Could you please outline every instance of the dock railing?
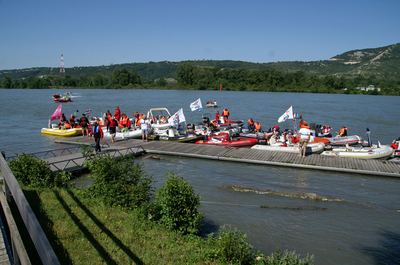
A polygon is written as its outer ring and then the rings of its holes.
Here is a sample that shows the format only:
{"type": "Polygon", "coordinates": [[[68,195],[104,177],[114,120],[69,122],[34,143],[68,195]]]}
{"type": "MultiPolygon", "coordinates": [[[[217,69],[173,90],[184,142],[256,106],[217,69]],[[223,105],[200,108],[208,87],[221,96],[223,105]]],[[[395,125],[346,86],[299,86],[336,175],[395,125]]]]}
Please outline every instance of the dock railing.
{"type": "Polygon", "coordinates": [[[27,252],[16,223],[10,208],[9,202],[15,203],[24,225],[32,241],[40,259],[43,264],[59,265],[60,263],[36,216],[29,204],[19,184],[8,165],[4,157],[0,154],[0,169],[3,180],[3,188],[0,192],[0,199],[3,212],[6,220],[8,233],[11,246],[11,259],[13,264],[27,265],[32,264],[27,252]]]}

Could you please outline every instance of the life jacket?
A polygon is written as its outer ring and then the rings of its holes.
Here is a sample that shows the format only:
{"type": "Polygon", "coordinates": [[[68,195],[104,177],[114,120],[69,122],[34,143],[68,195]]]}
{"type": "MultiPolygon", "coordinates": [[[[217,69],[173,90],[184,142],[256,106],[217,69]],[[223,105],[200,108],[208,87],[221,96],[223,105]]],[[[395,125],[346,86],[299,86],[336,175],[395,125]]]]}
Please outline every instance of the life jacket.
{"type": "Polygon", "coordinates": [[[262,127],[260,122],[256,122],[255,125],[255,130],[256,132],[260,132],[262,127]]]}
{"type": "Polygon", "coordinates": [[[226,109],[224,109],[223,112],[222,116],[227,117],[229,117],[230,114],[228,110],[226,109]]]}
{"type": "Polygon", "coordinates": [[[339,132],[339,136],[347,136],[347,128],[343,127],[341,128],[340,128],[339,132]]]}
{"type": "Polygon", "coordinates": [[[114,116],[117,120],[120,120],[121,114],[121,112],[118,106],[115,111],[114,116]]]}
{"type": "Polygon", "coordinates": [[[65,124],[64,122],[64,128],[67,129],[71,129],[71,124],[70,124],[66,122],[65,124]]]}
{"type": "Polygon", "coordinates": [[[81,117],[80,121],[80,125],[83,127],[87,127],[88,123],[88,119],[87,118],[83,116],[84,117],[81,117]]]}
{"type": "Polygon", "coordinates": [[[301,120],[299,123],[299,128],[304,128],[308,127],[308,123],[304,120],[301,120]]]}
{"type": "Polygon", "coordinates": [[[118,121],[115,119],[111,119],[109,123],[109,127],[117,127],[118,125],[118,121]]]}

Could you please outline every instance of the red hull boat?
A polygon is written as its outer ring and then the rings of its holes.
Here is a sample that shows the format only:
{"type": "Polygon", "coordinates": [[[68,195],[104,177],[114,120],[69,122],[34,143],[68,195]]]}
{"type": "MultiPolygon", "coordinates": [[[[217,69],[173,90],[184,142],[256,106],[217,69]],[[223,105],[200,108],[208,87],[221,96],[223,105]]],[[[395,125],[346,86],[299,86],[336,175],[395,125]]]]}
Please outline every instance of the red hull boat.
{"type": "Polygon", "coordinates": [[[229,134],[230,133],[222,132],[217,135],[215,135],[211,137],[207,140],[200,140],[195,143],[198,144],[202,144],[215,145],[233,147],[249,147],[254,145],[258,143],[258,140],[254,138],[238,137],[239,138],[230,139],[229,134]]]}

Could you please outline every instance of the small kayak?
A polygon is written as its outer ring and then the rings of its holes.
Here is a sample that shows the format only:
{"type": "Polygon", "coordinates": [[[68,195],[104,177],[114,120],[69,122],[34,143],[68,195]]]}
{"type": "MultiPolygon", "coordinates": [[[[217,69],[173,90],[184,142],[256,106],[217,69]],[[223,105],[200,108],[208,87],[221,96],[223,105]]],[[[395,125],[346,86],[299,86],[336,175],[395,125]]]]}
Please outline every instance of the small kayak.
{"type": "MultiPolygon", "coordinates": [[[[285,146],[281,144],[276,144],[272,145],[255,145],[250,148],[253,149],[272,151],[284,152],[293,153],[299,153],[299,145],[297,144],[293,145],[285,146]]],[[[324,151],[325,144],[321,143],[308,143],[306,152],[310,154],[311,153],[320,153],[324,151]]]]}
{"type": "Polygon", "coordinates": [[[393,150],[390,146],[384,145],[374,145],[371,147],[352,147],[348,146],[339,148],[334,148],[331,150],[322,152],[321,155],[339,157],[357,158],[362,159],[383,159],[388,158],[392,155],[393,151],[393,150]]]}
{"type": "Polygon", "coordinates": [[[54,136],[69,137],[77,136],[82,135],[82,128],[63,129],[53,128],[42,128],[41,131],[42,134],[54,136]]]}

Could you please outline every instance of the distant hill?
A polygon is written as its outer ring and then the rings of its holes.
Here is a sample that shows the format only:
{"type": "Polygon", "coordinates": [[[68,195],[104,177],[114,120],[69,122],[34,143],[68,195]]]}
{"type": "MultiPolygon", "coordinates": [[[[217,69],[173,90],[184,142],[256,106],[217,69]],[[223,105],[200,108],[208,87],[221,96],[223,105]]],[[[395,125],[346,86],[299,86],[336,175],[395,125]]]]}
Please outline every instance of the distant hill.
{"type": "Polygon", "coordinates": [[[305,62],[295,61],[269,63],[265,65],[281,70],[288,71],[302,71],[322,75],[329,75],[352,76],[359,75],[383,77],[381,78],[398,76],[400,72],[400,44],[396,44],[378,48],[361,49],[349,51],[326,60],[305,62]]]}
{"type": "MultiPolygon", "coordinates": [[[[175,78],[177,69],[180,64],[189,63],[195,66],[209,68],[207,67],[238,69],[251,69],[260,70],[273,68],[280,71],[289,72],[301,71],[319,75],[332,75],[348,77],[353,77],[358,75],[367,76],[373,76],[376,78],[392,78],[400,79],[400,44],[395,44],[378,48],[361,49],[349,51],[326,60],[305,62],[299,61],[295,61],[264,63],[256,63],[240,61],[224,60],[202,60],[173,62],[165,61],[157,62],[139,63],[119,64],[103,66],[76,67],[66,68],[66,74],[74,78],[97,75],[110,76],[114,70],[123,68],[136,71],[144,80],[154,80],[160,78],[175,78]]],[[[59,68],[41,67],[34,68],[7,70],[0,70],[0,77],[6,75],[14,79],[47,76],[55,76],[59,75],[59,68]]]]}

